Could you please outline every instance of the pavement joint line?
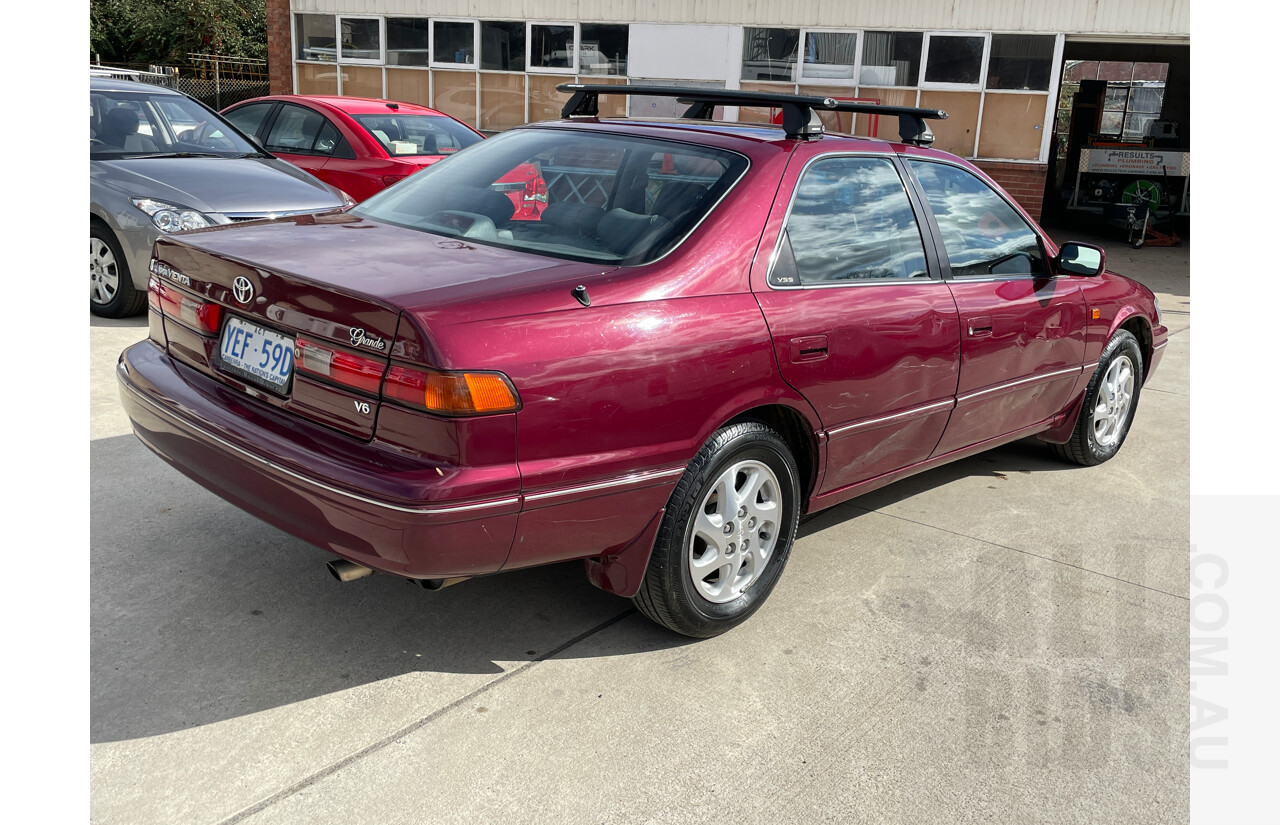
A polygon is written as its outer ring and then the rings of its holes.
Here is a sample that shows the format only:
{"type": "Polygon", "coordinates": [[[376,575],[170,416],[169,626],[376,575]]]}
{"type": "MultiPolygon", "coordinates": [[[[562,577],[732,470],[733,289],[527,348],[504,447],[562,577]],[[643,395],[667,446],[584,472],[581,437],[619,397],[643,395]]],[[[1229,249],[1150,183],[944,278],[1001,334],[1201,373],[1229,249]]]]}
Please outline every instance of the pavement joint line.
{"type": "Polygon", "coordinates": [[[1190,331],[1192,327],[1188,326],[1180,330],[1168,333],[1168,337],[1171,338],[1177,335],[1190,331]]]}
{"type": "Polygon", "coordinates": [[[1189,602],[1189,597],[1171,593],[1143,584],[1124,579],[1068,562],[995,542],[911,519],[881,511],[862,507],[851,503],[848,505],[864,512],[876,514],[948,533],[953,535],[1037,558],[1130,585],[1166,595],[1189,602]]]}
{"type": "Polygon", "coordinates": [[[1189,398],[1189,394],[1185,393],[1181,393],[1144,386],[1141,392],[1155,392],[1172,395],[1180,397],[1185,397],[1189,398]]]}
{"type": "Polygon", "coordinates": [[[220,821],[217,825],[232,825],[238,823],[307,788],[404,737],[413,733],[453,710],[471,701],[506,681],[557,655],[577,644],[638,612],[636,608],[632,607],[619,614],[585,631],[545,653],[502,675],[427,715],[307,776],[295,783],[220,821]]]}

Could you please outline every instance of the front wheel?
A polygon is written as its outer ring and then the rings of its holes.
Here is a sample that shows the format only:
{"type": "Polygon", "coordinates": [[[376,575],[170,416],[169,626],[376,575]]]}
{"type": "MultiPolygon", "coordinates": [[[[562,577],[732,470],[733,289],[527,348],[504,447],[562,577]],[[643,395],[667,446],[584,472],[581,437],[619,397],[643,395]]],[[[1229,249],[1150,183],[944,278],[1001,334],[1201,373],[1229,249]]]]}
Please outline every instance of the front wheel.
{"type": "Polygon", "coordinates": [[[1105,347],[1096,370],[1086,390],[1080,414],[1071,437],[1065,444],[1053,445],[1055,450],[1062,458],[1084,466],[1093,466],[1110,459],[1118,452],[1128,433],[1136,410],[1142,383],[1142,357],[1136,338],[1126,330],[1118,330],[1105,347]]]}
{"type": "Polygon", "coordinates": [[[670,498],[641,588],[634,600],[639,610],[654,621],[682,635],[704,638],[719,635],[744,621],[764,603],[784,569],[796,534],[799,511],[799,484],[796,463],[786,443],[775,431],[760,422],[743,422],[722,428],[700,449],[670,498]]]}
{"type": "Polygon", "coordinates": [[[105,317],[118,318],[138,314],[146,307],[146,293],[134,288],[127,262],[112,231],[96,221],[91,221],[90,244],[90,307],[92,313],[105,317]]]}

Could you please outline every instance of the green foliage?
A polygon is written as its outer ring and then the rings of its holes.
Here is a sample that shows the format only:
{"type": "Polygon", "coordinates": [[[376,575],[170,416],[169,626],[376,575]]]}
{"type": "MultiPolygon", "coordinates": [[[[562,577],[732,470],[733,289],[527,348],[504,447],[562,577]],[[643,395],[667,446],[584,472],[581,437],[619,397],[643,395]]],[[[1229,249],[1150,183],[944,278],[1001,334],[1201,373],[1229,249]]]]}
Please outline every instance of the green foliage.
{"type": "Polygon", "coordinates": [[[189,65],[188,54],[193,52],[245,57],[265,58],[267,45],[265,0],[90,0],[90,51],[99,55],[103,63],[189,65]]]}

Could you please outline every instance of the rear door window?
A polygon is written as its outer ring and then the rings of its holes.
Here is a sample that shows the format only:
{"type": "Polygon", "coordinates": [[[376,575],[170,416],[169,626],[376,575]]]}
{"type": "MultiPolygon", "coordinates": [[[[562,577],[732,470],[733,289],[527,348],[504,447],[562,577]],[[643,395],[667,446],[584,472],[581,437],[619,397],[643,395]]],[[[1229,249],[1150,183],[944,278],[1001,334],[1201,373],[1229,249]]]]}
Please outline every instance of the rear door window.
{"type": "Polygon", "coordinates": [[[275,103],[262,103],[250,104],[236,109],[225,116],[232,124],[246,134],[256,136],[270,110],[275,103]]]}
{"type": "Polygon", "coordinates": [[[875,157],[832,157],[816,160],[805,171],[798,184],[770,278],[774,286],[792,286],[904,279],[928,278],[928,271],[920,229],[901,177],[891,159],[875,157]]]}
{"type": "Polygon", "coordinates": [[[268,151],[290,154],[314,154],[317,139],[328,120],[315,111],[291,104],[283,104],[282,108],[270,130],[265,142],[268,151]]]}

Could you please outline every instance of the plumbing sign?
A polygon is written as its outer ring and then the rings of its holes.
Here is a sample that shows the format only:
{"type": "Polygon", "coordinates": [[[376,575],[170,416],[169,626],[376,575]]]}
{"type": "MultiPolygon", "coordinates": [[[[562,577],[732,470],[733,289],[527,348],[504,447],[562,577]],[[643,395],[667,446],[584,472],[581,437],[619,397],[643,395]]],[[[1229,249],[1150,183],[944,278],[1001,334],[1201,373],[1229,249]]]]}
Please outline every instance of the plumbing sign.
{"type": "Polygon", "coordinates": [[[1093,147],[1082,152],[1081,161],[1081,171],[1092,173],[1104,173],[1138,175],[1160,175],[1189,176],[1189,152],[1152,150],[1139,148],[1131,149],[1125,148],[1093,147]]]}

